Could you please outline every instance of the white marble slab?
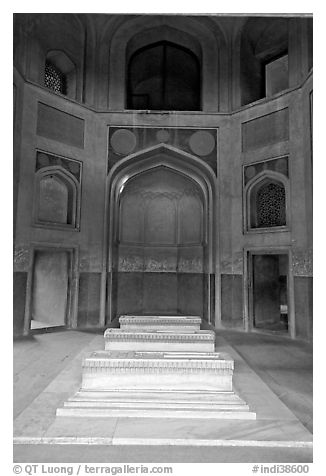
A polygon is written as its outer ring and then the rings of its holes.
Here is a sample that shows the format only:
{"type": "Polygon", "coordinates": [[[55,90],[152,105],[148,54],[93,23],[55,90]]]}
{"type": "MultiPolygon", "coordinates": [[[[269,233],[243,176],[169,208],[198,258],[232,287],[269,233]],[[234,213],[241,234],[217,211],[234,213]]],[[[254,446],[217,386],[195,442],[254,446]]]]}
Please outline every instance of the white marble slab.
{"type": "Polygon", "coordinates": [[[104,338],[106,350],[121,350],[126,351],[130,350],[141,351],[184,351],[207,352],[214,352],[215,344],[215,336],[214,332],[209,330],[190,331],[171,330],[173,331],[161,330],[135,330],[110,328],[105,331],[104,338]]]}
{"type": "Polygon", "coordinates": [[[180,316],[156,315],[148,316],[126,315],[123,316],[120,316],[119,321],[121,329],[136,330],[178,330],[183,331],[187,330],[192,331],[200,331],[201,318],[197,316],[180,316]]]}
{"type": "Polygon", "coordinates": [[[83,364],[82,389],[88,390],[139,389],[204,390],[232,391],[233,360],[225,353],[207,352],[200,353],[196,352],[169,352],[131,351],[127,352],[119,351],[98,351],[92,353],[89,357],[85,358],[83,364]]]}

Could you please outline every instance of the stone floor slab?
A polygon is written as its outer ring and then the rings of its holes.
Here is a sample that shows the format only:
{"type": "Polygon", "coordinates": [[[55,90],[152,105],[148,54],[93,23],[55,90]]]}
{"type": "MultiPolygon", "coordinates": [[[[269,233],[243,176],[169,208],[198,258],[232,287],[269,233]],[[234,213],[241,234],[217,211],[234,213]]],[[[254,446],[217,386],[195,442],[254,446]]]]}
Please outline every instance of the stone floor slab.
{"type": "Polygon", "coordinates": [[[224,447],[180,446],[160,445],[156,446],[136,445],[129,446],[121,445],[101,446],[103,445],[43,445],[14,445],[14,463],[22,463],[32,461],[36,463],[108,463],[158,463],[254,463],[311,463],[313,459],[312,449],[299,447],[290,448],[286,447],[224,447]]]}
{"type": "MultiPolygon", "coordinates": [[[[81,361],[84,355],[103,346],[102,336],[95,336],[83,349],[57,376],[19,416],[15,422],[16,449],[21,456],[24,452],[20,443],[25,437],[25,447],[30,447],[27,441],[41,442],[40,438],[45,438],[54,445],[58,438],[75,438],[75,446],[78,446],[78,438],[84,438],[90,435],[96,448],[96,437],[110,445],[124,445],[131,444],[135,446],[140,442],[144,445],[172,445],[176,443],[180,446],[189,444],[198,445],[202,444],[211,445],[232,444],[232,441],[245,444],[280,444],[282,449],[288,444],[302,444],[301,449],[311,454],[312,435],[268,386],[248,365],[239,353],[222,338],[216,338],[219,351],[229,353],[235,361],[234,383],[236,388],[253,410],[257,411],[257,421],[234,422],[222,420],[213,424],[208,420],[170,419],[153,423],[147,419],[138,418],[135,426],[135,419],[112,419],[98,420],[90,426],[87,418],[82,422],[78,418],[54,420],[56,408],[61,404],[79,388],[81,380],[81,361]]],[[[295,461],[301,461],[299,457],[295,461]]],[[[92,418],[91,422],[97,419],[92,418]]]]}

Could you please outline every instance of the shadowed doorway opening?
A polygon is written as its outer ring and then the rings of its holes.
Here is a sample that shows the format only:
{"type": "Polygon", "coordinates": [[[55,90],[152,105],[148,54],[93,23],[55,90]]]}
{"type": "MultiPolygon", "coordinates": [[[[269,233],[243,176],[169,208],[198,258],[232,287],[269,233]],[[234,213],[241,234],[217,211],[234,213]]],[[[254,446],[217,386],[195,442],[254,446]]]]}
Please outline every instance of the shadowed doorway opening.
{"type": "Polygon", "coordinates": [[[253,327],[256,329],[265,330],[287,334],[289,326],[288,323],[288,254],[257,254],[252,256],[252,295],[253,327]]]}

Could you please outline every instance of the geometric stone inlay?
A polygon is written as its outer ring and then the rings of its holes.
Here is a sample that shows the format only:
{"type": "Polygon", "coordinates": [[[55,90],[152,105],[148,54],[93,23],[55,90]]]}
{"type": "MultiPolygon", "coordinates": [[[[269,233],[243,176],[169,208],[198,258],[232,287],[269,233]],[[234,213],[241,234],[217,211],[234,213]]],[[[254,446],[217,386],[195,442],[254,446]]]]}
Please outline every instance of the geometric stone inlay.
{"type": "Polygon", "coordinates": [[[245,168],[245,177],[248,179],[250,179],[254,177],[256,173],[255,171],[255,167],[254,166],[250,166],[245,168]]]}
{"type": "Polygon", "coordinates": [[[108,157],[109,165],[108,170],[121,159],[121,156],[143,151],[148,148],[157,146],[160,144],[168,144],[181,151],[199,156],[206,162],[216,175],[217,159],[217,129],[197,129],[186,127],[155,127],[146,126],[140,127],[136,126],[109,127],[109,144],[108,157]],[[112,142],[113,135],[117,139],[116,132],[125,131],[133,133],[136,140],[130,135],[132,149],[127,147],[125,149],[120,147],[112,142]],[[197,131],[201,134],[196,135],[197,131]]]}
{"type": "Polygon", "coordinates": [[[81,181],[81,163],[77,161],[56,156],[52,154],[47,153],[38,151],[36,161],[36,171],[41,169],[45,167],[56,166],[61,166],[74,176],[80,183],[81,181]]]}
{"type": "Polygon", "coordinates": [[[214,150],[215,144],[215,140],[212,134],[206,131],[197,131],[190,137],[189,141],[189,145],[192,151],[197,155],[201,156],[205,156],[209,154],[214,150]]]}
{"type": "Polygon", "coordinates": [[[284,158],[280,158],[275,161],[275,165],[274,166],[276,171],[285,175],[287,175],[288,171],[288,163],[287,158],[283,157],[284,158]]]}
{"type": "Polygon", "coordinates": [[[271,159],[264,161],[246,165],[244,167],[244,181],[245,185],[252,179],[257,175],[262,172],[268,170],[277,172],[285,176],[285,177],[289,177],[289,171],[288,156],[283,156],[285,157],[280,157],[275,159],[271,159]]]}
{"type": "Polygon", "coordinates": [[[166,130],[160,130],[156,132],[156,137],[158,141],[164,143],[169,141],[170,135],[168,131],[166,130]]]}
{"type": "Polygon", "coordinates": [[[135,135],[132,131],[124,129],[119,129],[112,134],[111,141],[111,145],[115,152],[119,154],[129,154],[136,148],[137,140],[135,135]]]}

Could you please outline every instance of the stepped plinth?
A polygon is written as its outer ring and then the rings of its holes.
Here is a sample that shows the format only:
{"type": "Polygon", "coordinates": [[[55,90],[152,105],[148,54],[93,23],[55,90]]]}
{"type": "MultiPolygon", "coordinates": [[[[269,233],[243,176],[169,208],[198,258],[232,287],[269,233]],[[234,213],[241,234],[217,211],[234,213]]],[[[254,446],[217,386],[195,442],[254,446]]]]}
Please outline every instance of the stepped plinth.
{"type": "Polygon", "coordinates": [[[84,359],[83,366],[82,389],[89,390],[146,389],[163,390],[201,390],[232,391],[233,360],[228,355],[214,352],[208,353],[173,352],[99,351],[84,359]]]}
{"type": "Polygon", "coordinates": [[[134,315],[123,315],[119,319],[120,328],[128,330],[153,330],[196,331],[200,331],[201,318],[197,316],[163,315],[142,316],[134,315]]]}
{"type": "Polygon", "coordinates": [[[228,354],[214,351],[215,335],[213,331],[200,330],[201,319],[196,316],[135,316],[120,316],[120,329],[107,329],[104,334],[105,350],[97,351],[85,358],[82,365],[82,382],[80,390],[57,411],[57,416],[96,417],[152,417],[193,418],[256,419],[255,413],[251,412],[246,404],[233,390],[232,382],[234,361],[228,354]]]}
{"type": "Polygon", "coordinates": [[[215,335],[213,331],[207,330],[192,331],[178,330],[137,330],[108,328],[104,334],[105,350],[146,351],[184,351],[207,352],[214,352],[215,342],[215,335]]]}

